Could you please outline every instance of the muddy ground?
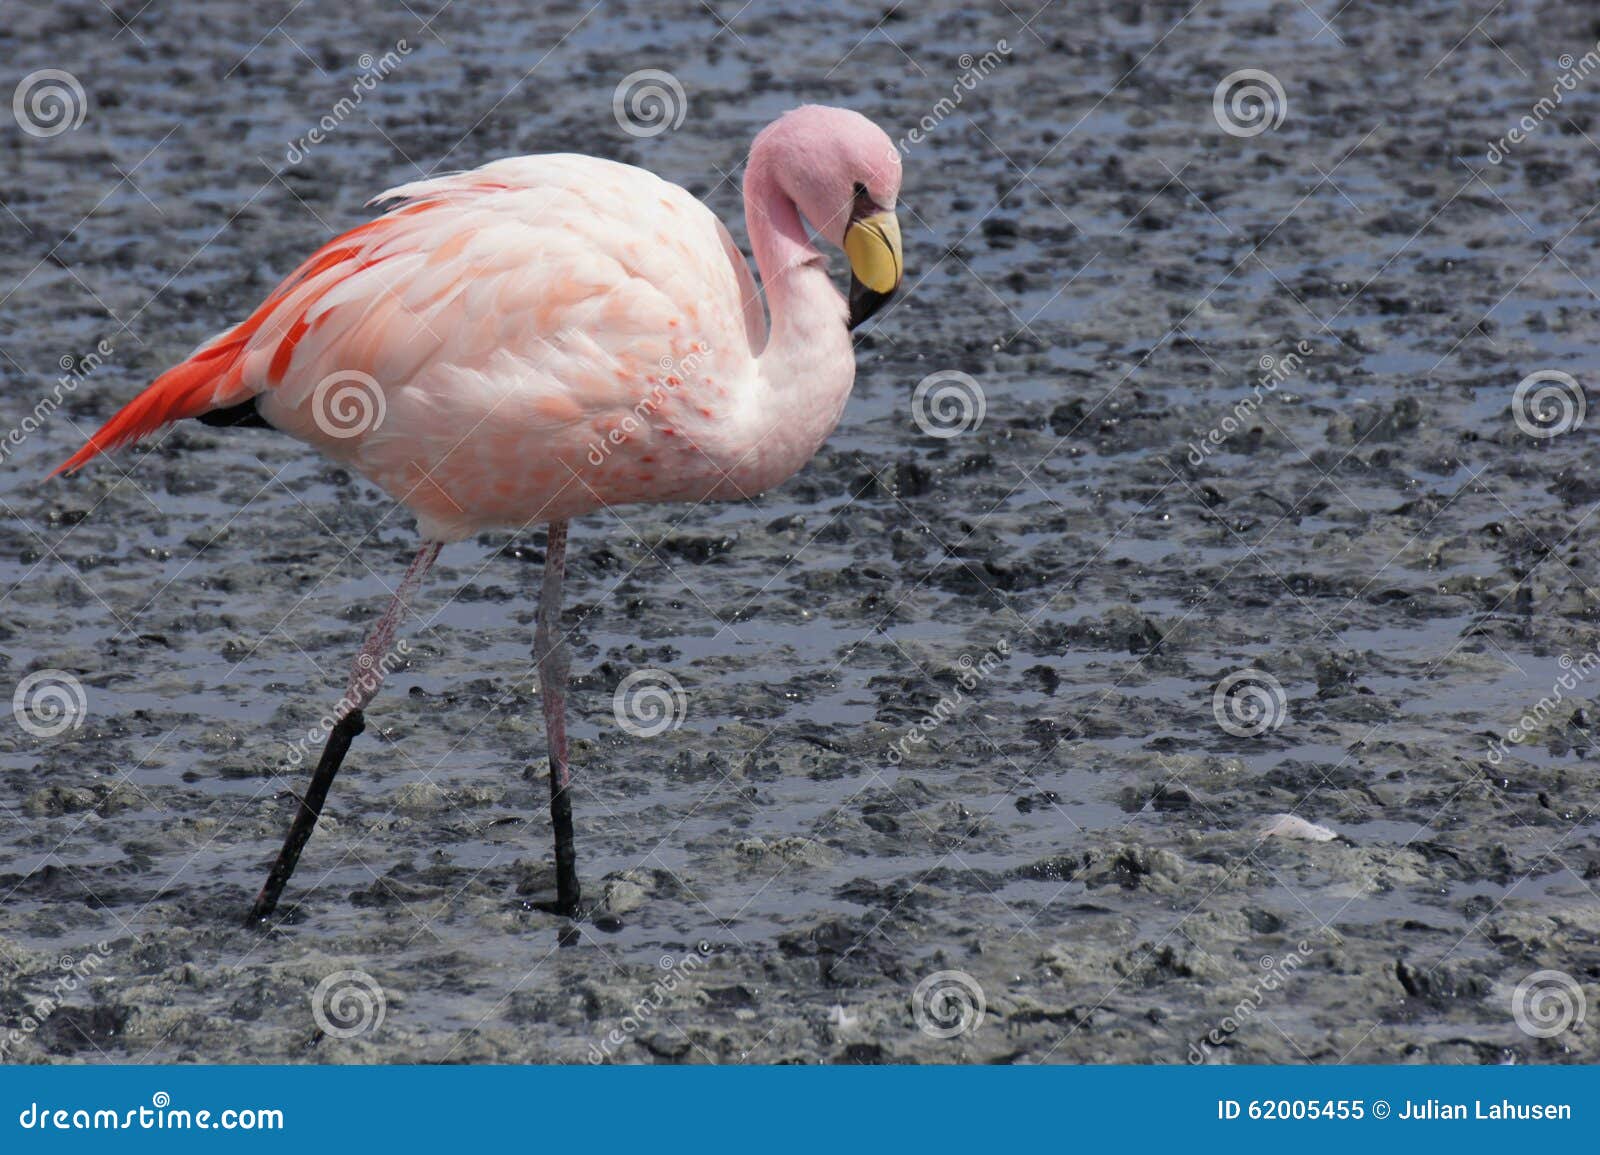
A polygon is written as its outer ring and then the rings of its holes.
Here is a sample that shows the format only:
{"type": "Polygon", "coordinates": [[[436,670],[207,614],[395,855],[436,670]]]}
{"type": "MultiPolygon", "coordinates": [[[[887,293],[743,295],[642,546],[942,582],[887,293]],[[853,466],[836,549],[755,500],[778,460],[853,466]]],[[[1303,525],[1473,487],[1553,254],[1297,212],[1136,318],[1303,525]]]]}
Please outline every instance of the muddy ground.
{"type": "Polygon", "coordinates": [[[82,712],[0,727],[0,1046],[10,1062],[1563,1062],[1600,1060],[1600,794],[1592,764],[1600,636],[1592,430],[1571,407],[1595,373],[1600,76],[1585,71],[1600,21],[1584,3],[1156,3],[846,6],[778,2],[399,5],[72,3],[10,11],[0,31],[4,90],[47,68],[81,83],[83,122],[47,136],[0,124],[0,425],[9,430],[0,504],[0,659],[8,688],[43,670],[82,686],[82,712]],[[384,186],[512,153],[576,149],[640,163],[703,195],[742,237],[738,169],[752,134],[802,100],[855,106],[906,143],[907,293],[860,336],[858,385],[840,429],[810,469],[752,504],[629,509],[576,524],[570,603],[580,870],[600,909],[574,930],[537,907],[552,885],[538,690],[529,657],[542,534],[494,535],[447,548],[406,630],[412,654],[375,704],[275,923],[240,925],[304,782],[278,764],[338,695],[349,658],[415,546],[411,522],[368,487],[276,433],[185,427],[66,483],[41,478],[151,377],[234,319],[384,186]],[[649,138],[622,132],[611,99],[625,74],[668,70],[686,93],[682,124],[649,138]],[[681,725],[647,738],[618,727],[613,694],[636,670],[666,670],[683,686],[681,725]],[[915,386],[944,370],[978,383],[982,421],[946,438],[918,425],[915,386]],[[1264,122],[1239,120],[1217,85],[1244,68],[1270,73],[1264,122]],[[298,142],[391,51],[388,73],[311,148],[298,142]],[[1541,371],[1554,392],[1516,417],[1515,387],[1541,371]],[[1325,829],[1315,839],[1262,835],[1283,813],[1325,829]]]}

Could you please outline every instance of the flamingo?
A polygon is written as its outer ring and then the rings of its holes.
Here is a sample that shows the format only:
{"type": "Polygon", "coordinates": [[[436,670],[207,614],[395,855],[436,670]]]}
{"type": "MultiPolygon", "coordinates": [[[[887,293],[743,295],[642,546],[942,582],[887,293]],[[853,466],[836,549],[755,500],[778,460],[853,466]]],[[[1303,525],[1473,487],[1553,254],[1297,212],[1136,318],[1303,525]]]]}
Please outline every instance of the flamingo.
{"type": "Polygon", "coordinates": [[[809,461],[838,422],[854,381],[853,329],[880,309],[900,285],[904,265],[896,210],[902,162],[890,139],[865,116],[842,108],[802,105],[765,127],[752,142],[743,183],[745,217],[761,289],[726,227],[691,193],[638,167],[574,153],[511,157],[472,170],[403,184],[372,200],[389,210],[328,242],[293,271],[245,320],[209,340],[138,394],[51,475],[75,472],[95,458],[188,417],[217,426],[266,426],[287,433],[367,478],[414,515],[422,544],[357,655],[320,758],[248,921],[270,917],[314,829],[330,787],[388,668],[385,660],[413,597],[443,546],[485,530],[547,525],[547,544],[533,643],[548,750],[558,896],[547,908],[567,918],[583,915],[573,830],[565,703],[569,661],[559,624],[569,520],[615,505],[747,499],[789,478],[809,461]],[[833,286],[814,236],[844,251],[852,274],[848,300],[833,286]]]}

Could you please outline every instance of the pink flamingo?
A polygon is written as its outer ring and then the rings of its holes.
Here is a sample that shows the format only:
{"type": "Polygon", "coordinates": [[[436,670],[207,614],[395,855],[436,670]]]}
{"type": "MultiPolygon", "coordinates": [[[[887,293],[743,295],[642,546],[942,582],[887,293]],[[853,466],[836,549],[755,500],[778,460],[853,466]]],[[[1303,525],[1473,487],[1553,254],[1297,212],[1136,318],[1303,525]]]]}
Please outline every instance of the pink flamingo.
{"type": "Polygon", "coordinates": [[[752,143],[743,185],[746,223],[771,318],[771,335],[749,267],[721,222],[687,191],[636,167],[571,153],[507,158],[467,172],[405,184],[374,199],[399,206],[325,244],[281,283],[246,320],[210,340],[136,396],[55,472],[73,472],[95,457],[187,417],[215,425],[264,425],[286,432],[374,482],[416,515],[422,545],[360,650],[321,758],[250,919],[270,916],[319,817],[329,788],[386,670],[385,658],[413,595],[443,545],[487,529],[549,524],[534,647],[548,742],[559,914],[580,915],[565,722],[566,648],[558,631],[568,520],[616,504],[749,498],[787,479],[809,460],[840,419],[856,370],[850,330],[877,311],[901,284],[902,251],[895,209],[901,178],[900,157],[884,132],[852,110],[805,105],[770,124],[752,143]],[[833,286],[805,225],[847,254],[853,278],[848,303],[833,286]]]}

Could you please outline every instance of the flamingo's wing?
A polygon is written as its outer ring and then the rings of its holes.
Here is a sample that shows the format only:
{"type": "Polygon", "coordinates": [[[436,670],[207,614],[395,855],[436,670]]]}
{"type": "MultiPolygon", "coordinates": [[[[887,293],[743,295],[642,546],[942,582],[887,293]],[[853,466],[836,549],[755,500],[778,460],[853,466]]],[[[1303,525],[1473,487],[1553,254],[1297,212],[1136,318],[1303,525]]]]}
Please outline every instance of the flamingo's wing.
{"type": "Polygon", "coordinates": [[[649,391],[656,369],[703,346],[749,360],[760,306],[746,265],[713,215],[687,192],[638,168],[582,156],[559,154],[501,160],[472,171],[402,185],[375,198],[400,207],[333,240],[300,265],[245,321],[206,343],[138,396],[57,471],[74,470],[95,455],[139,438],[168,422],[256,399],[271,423],[332,451],[357,449],[315,409],[319,386],[331,380],[371,379],[391,401],[412,389],[438,394],[482,374],[519,381],[519,418],[561,426],[610,409],[630,407],[649,391]]]}

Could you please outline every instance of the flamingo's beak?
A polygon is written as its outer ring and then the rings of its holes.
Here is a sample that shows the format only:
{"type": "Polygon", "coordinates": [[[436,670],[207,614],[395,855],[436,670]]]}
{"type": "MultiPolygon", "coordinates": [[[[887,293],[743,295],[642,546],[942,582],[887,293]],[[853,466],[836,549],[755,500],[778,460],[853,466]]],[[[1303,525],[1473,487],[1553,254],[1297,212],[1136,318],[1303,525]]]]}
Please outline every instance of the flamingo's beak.
{"type": "Polygon", "coordinates": [[[903,261],[900,230],[897,218],[893,211],[876,211],[852,220],[845,233],[843,246],[850,263],[852,273],[849,300],[849,327],[853,330],[872,316],[891,298],[900,285],[903,273],[903,261]]]}

